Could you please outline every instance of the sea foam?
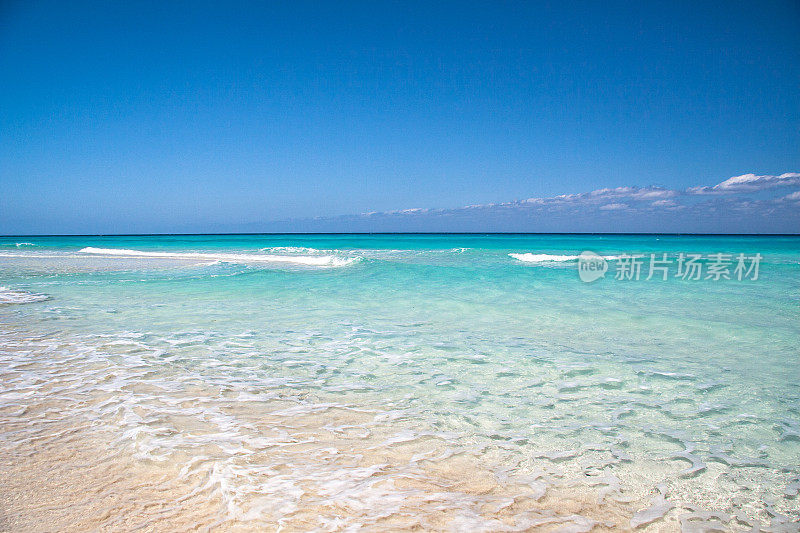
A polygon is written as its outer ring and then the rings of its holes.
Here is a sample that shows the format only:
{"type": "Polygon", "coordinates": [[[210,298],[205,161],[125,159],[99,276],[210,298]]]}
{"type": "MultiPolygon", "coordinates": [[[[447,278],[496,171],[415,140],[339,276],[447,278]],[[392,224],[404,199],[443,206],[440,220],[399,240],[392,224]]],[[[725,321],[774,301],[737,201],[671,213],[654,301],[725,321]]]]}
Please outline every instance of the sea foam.
{"type": "MultiPolygon", "coordinates": [[[[527,253],[508,253],[509,256],[520,261],[534,263],[561,262],[576,261],[581,257],[577,255],[541,254],[527,253]]],[[[609,260],[614,260],[619,259],[619,256],[603,256],[604,259],[609,260]]]]}
{"type": "Polygon", "coordinates": [[[545,254],[523,253],[509,253],[508,255],[513,258],[525,262],[560,262],[577,260],[579,256],[575,255],[557,255],[545,254]]]}
{"type": "Polygon", "coordinates": [[[42,294],[38,294],[25,291],[12,289],[0,286],[0,305],[5,304],[15,304],[32,303],[42,301],[49,299],[49,296],[42,294]]]}
{"type": "Polygon", "coordinates": [[[356,262],[359,258],[341,257],[330,255],[314,256],[262,254],[241,254],[194,252],[163,252],[105,248],[85,247],[79,253],[107,256],[174,259],[183,259],[238,263],[280,263],[322,267],[342,267],[356,262]]]}

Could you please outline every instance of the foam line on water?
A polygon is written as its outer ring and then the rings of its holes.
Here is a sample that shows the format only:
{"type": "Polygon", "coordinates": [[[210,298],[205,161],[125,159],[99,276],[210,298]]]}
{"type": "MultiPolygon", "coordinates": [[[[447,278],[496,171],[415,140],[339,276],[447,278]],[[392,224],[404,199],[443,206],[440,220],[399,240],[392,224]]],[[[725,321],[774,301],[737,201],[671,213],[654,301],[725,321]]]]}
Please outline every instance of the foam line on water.
{"type": "Polygon", "coordinates": [[[276,263],[293,264],[307,266],[330,267],[342,267],[356,262],[359,258],[340,257],[329,255],[318,256],[298,255],[248,254],[215,253],[197,252],[161,252],[126,249],[84,247],[79,253],[95,255],[146,258],[183,259],[217,261],[236,263],[276,263]]]}
{"type": "Polygon", "coordinates": [[[523,253],[509,253],[508,255],[513,258],[525,262],[560,262],[578,260],[578,255],[561,255],[545,254],[523,253]]]}
{"type": "MultiPolygon", "coordinates": [[[[576,255],[546,254],[537,254],[527,252],[529,253],[509,253],[508,255],[513,258],[523,262],[537,263],[558,262],[577,261],[580,256],[576,255]]],[[[609,260],[613,260],[618,259],[618,256],[604,256],[604,259],[609,260]]]]}

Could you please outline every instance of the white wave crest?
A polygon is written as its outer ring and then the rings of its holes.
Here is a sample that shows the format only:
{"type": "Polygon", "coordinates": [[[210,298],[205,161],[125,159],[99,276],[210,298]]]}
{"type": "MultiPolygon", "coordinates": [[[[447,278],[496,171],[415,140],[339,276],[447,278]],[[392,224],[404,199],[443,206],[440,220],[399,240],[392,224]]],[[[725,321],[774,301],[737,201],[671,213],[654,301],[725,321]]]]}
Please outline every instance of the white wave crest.
{"type": "Polygon", "coordinates": [[[277,246],[275,247],[270,247],[262,248],[258,251],[273,254],[287,254],[292,255],[297,254],[314,255],[325,254],[327,251],[307,247],[285,246],[277,246]]]}
{"type": "Polygon", "coordinates": [[[577,260],[579,256],[577,255],[558,255],[544,254],[522,253],[508,253],[509,256],[520,261],[527,262],[560,262],[577,260]]]}
{"type": "Polygon", "coordinates": [[[31,303],[48,300],[49,296],[42,294],[38,294],[25,291],[12,289],[0,286],[0,305],[5,304],[18,304],[31,303]]]}
{"type": "Polygon", "coordinates": [[[79,250],[79,253],[107,256],[138,257],[143,258],[183,259],[222,262],[241,263],[280,263],[322,267],[342,267],[356,262],[359,258],[348,258],[329,255],[315,256],[260,254],[241,254],[194,252],[166,252],[146,251],[127,249],[118,249],[87,247],[79,250]]]}
{"type": "MultiPolygon", "coordinates": [[[[564,262],[571,261],[577,261],[580,256],[576,255],[540,254],[529,253],[508,253],[509,256],[520,261],[532,263],[564,262]]],[[[619,259],[619,256],[610,255],[608,256],[601,256],[606,260],[615,260],[619,259]]]]}

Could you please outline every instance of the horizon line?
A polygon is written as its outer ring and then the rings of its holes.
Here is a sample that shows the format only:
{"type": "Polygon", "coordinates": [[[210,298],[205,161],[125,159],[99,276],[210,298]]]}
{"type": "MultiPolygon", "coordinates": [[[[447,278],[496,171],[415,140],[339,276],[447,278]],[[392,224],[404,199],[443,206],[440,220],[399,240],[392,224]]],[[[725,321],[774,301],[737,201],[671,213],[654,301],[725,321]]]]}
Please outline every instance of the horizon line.
{"type": "Polygon", "coordinates": [[[632,236],[684,236],[755,237],[759,236],[788,237],[800,237],[800,232],[794,233],[725,233],[661,232],[236,232],[206,233],[109,233],[87,234],[0,234],[0,238],[35,237],[136,237],[179,236],[243,236],[276,235],[280,236],[297,235],[416,235],[595,235],[632,236]]]}

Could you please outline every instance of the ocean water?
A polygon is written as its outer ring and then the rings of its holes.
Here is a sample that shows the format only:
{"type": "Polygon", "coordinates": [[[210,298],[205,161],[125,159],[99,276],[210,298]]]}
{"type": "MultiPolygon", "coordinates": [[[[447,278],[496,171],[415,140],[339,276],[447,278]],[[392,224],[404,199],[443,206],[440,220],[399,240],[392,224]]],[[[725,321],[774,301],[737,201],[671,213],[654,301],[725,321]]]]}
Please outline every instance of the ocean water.
{"type": "Polygon", "coordinates": [[[564,530],[798,531],[800,503],[800,237],[585,235],[227,235],[221,236],[0,237],[0,463],[0,489],[9,495],[0,506],[0,530],[56,529],[375,530],[410,529],[472,531],[564,530]],[[608,272],[592,283],[580,281],[577,257],[586,250],[607,258],[608,272]],[[615,268],[628,253],[644,256],[640,279],[615,279],[615,268]],[[700,254],[701,279],[677,276],[678,255],[700,254]],[[660,273],[647,280],[650,253],[671,260],[665,281],[660,273]],[[760,256],[758,273],[734,272],[738,255],[760,256]],[[716,253],[730,254],[725,277],[707,276],[716,253]]]}

